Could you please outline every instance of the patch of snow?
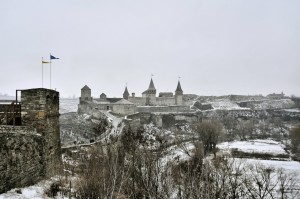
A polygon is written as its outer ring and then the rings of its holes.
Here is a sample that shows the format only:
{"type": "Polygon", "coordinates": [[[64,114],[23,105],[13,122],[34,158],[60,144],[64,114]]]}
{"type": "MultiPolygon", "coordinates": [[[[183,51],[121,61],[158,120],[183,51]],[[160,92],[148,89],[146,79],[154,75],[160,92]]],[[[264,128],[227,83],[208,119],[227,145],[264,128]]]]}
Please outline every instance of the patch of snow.
{"type": "Polygon", "coordinates": [[[224,150],[232,149],[236,149],[243,152],[252,153],[263,153],[276,155],[280,155],[282,154],[287,155],[287,154],[282,145],[281,144],[281,143],[271,140],[253,140],[249,141],[242,141],[224,142],[217,145],[218,148],[224,150]]]}
{"type": "Polygon", "coordinates": [[[282,109],[287,112],[299,113],[300,111],[300,109],[295,109],[297,108],[293,109],[282,109]]]}
{"type": "Polygon", "coordinates": [[[229,100],[230,99],[215,99],[217,100],[209,101],[209,104],[211,104],[213,108],[213,109],[218,110],[249,110],[249,108],[240,107],[237,103],[234,102],[229,100]]]}

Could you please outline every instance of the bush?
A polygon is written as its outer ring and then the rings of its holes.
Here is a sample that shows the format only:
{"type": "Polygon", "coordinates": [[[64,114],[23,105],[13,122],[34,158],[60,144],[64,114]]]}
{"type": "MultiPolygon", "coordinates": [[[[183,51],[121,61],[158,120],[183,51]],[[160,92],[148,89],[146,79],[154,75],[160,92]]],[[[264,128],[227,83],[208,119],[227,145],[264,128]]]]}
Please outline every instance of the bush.
{"type": "Polygon", "coordinates": [[[61,189],[61,183],[59,182],[53,182],[50,186],[48,190],[45,192],[48,197],[52,197],[52,198],[56,196],[57,196],[57,194],[61,189]]]}

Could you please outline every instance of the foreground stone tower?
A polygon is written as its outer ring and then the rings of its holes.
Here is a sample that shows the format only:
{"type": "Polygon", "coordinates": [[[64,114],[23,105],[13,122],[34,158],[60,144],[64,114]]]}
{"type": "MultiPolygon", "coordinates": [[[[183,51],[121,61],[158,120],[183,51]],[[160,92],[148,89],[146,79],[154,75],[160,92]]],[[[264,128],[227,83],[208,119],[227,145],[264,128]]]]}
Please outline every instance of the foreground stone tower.
{"type": "Polygon", "coordinates": [[[142,93],[142,95],[145,99],[146,97],[146,105],[147,105],[151,106],[156,105],[156,89],[153,82],[152,77],[149,85],[149,88],[145,91],[142,93]]]}
{"type": "Polygon", "coordinates": [[[59,119],[59,92],[52,90],[41,88],[37,89],[21,90],[21,109],[22,113],[26,113],[22,117],[22,125],[35,129],[45,140],[44,147],[44,155],[45,175],[49,177],[59,173],[61,166],[61,151],[59,119]]]}
{"type": "Polygon", "coordinates": [[[175,104],[179,106],[183,105],[183,91],[181,87],[180,81],[178,81],[178,83],[177,87],[175,91],[175,104]]]}

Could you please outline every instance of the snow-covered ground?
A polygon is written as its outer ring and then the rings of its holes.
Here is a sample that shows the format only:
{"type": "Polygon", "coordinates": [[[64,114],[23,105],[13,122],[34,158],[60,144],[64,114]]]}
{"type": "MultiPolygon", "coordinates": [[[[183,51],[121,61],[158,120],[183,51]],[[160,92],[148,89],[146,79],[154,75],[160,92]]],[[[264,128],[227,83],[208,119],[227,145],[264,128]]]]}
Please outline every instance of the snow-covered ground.
{"type": "MultiPolygon", "coordinates": [[[[242,159],[246,162],[244,163],[253,164],[259,164],[263,165],[268,168],[280,169],[281,168],[286,172],[293,174],[297,176],[299,180],[299,184],[300,182],[300,163],[296,161],[287,161],[269,160],[268,160],[250,159],[246,158],[248,159],[242,159]]],[[[238,160],[238,158],[235,159],[238,160]]]]}
{"type": "Polygon", "coordinates": [[[225,142],[221,143],[216,146],[223,151],[227,151],[232,149],[236,149],[236,150],[248,153],[259,153],[263,154],[282,155],[288,155],[286,151],[285,151],[283,147],[284,147],[281,143],[271,140],[252,140],[248,141],[243,141],[225,142]]]}
{"type": "MultiPolygon", "coordinates": [[[[51,199],[51,197],[48,197],[45,192],[48,190],[53,182],[58,180],[58,177],[54,177],[51,179],[47,180],[43,180],[34,185],[22,188],[16,188],[12,189],[6,193],[0,194],[0,199],[51,199]]],[[[59,199],[67,199],[68,197],[61,195],[63,194],[58,193],[58,195],[54,198],[59,199]]]]}
{"type": "Polygon", "coordinates": [[[257,109],[288,109],[294,106],[295,103],[290,99],[282,99],[278,100],[267,100],[260,103],[254,105],[254,108],[257,109]]]}
{"type": "MultiPolygon", "coordinates": [[[[278,142],[271,140],[252,140],[250,141],[242,141],[226,142],[218,144],[217,146],[221,151],[226,153],[233,149],[244,152],[249,153],[253,153],[251,152],[263,154],[280,155],[289,155],[284,149],[284,145],[278,142]]],[[[281,169],[284,173],[293,176],[297,181],[295,186],[300,187],[300,162],[292,161],[288,159],[284,159],[287,161],[272,160],[268,160],[249,158],[234,158],[234,161],[242,163],[243,167],[247,168],[250,165],[262,165],[263,167],[272,169],[273,171],[281,169]]]]}
{"type": "Polygon", "coordinates": [[[214,100],[216,101],[209,102],[215,110],[242,110],[240,109],[246,110],[244,109],[248,110],[250,108],[244,108],[240,107],[237,103],[234,102],[229,100],[230,99],[217,99],[219,100],[214,100]]]}
{"type": "Polygon", "coordinates": [[[180,161],[184,161],[189,159],[190,158],[195,147],[193,143],[189,142],[188,142],[178,145],[174,145],[166,149],[166,155],[160,160],[162,165],[166,165],[169,162],[180,161]]]}

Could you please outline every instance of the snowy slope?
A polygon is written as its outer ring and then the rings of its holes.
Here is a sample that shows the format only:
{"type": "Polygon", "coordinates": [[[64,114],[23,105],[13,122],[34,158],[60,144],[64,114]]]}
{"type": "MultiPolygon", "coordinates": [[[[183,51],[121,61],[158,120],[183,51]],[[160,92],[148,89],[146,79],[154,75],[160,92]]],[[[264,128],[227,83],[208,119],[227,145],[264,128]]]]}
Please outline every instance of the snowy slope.
{"type": "Polygon", "coordinates": [[[260,153],[264,154],[281,155],[288,155],[286,151],[284,149],[282,145],[278,142],[271,140],[253,140],[249,141],[244,141],[224,142],[217,145],[218,148],[223,150],[236,149],[239,151],[245,152],[248,153],[260,153]]]}

